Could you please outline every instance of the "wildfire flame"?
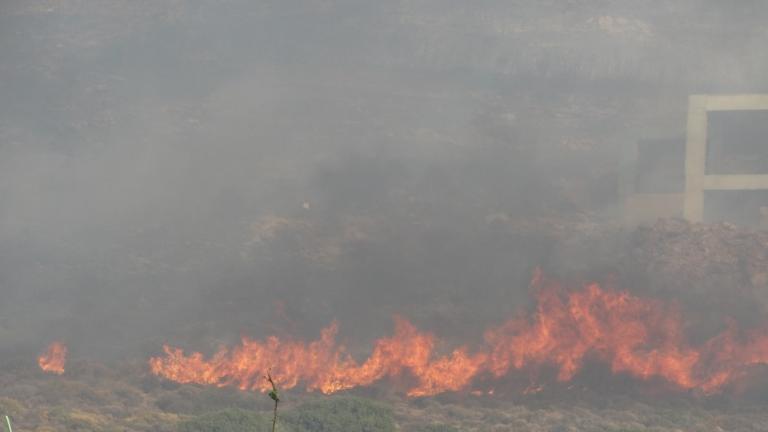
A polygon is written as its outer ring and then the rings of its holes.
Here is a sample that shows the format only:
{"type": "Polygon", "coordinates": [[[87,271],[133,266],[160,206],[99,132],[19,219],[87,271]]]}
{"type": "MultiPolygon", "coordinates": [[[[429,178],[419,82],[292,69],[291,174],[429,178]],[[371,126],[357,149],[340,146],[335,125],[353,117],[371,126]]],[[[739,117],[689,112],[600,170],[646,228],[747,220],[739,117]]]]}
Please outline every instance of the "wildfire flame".
{"type": "Polygon", "coordinates": [[[38,357],[38,365],[43,371],[60,375],[65,372],[65,368],[67,353],[68,351],[66,345],[58,341],[50,344],[45,352],[38,357]]]}
{"type": "Polygon", "coordinates": [[[270,337],[263,341],[244,338],[239,346],[221,349],[208,360],[198,352],[187,355],[180,349],[164,346],[165,356],[149,359],[150,368],[154,374],[176,382],[238,387],[244,390],[268,391],[268,384],[262,378],[264,371],[271,369],[283,389],[290,389],[302,383],[308,391],[320,391],[327,394],[373,383],[382,379],[408,375],[414,378],[414,385],[407,390],[408,396],[424,396],[467,389],[476,377],[485,376],[500,378],[520,370],[535,370],[547,364],[557,369],[557,381],[568,382],[578,373],[587,359],[594,359],[608,364],[614,373],[624,373],[640,379],[660,378],[681,389],[714,393],[744,374],[749,366],[768,363],[768,331],[740,332],[732,322],[725,331],[699,346],[693,346],[685,341],[682,318],[676,308],[658,300],[641,298],[593,283],[571,291],[537,271],[531,283],[537,294],[537,307],[529,317],[516,318],[485,332],[483,346],[472,352],[465,346],[457,348],[447,355],[436,355],[437,338],[433,335],[419,330],[405,319],[396,316],[394,336],[377,340],[369,357],[360,364],[336,340],[338,326],[335,322],[323,330],[320,339],[309,343],[270,337]]]}

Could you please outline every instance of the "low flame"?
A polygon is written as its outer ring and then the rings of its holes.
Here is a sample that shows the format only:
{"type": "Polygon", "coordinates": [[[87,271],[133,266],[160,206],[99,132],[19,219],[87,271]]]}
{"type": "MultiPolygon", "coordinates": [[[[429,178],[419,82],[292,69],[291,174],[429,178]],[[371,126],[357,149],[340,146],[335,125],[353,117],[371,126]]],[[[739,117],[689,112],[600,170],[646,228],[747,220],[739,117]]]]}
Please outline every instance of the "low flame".
{"type": "Polygon", "coordinates": [[[176,382],[238,387],[244,390],[267,391],[268,385],[262,378],[264,371],[271,369],[283,389],[290,389],[302,383],[308,391],[319,391],[326,394],[371,384],[382,379],[410,375],[415,382],[407,391],[408,396],[426,396],[467,389],[475,378],[482,375],[501,378],[519,370],[534,370],[546,365],[555,366],[558,381],[567,382],[578,373],[588,358],[606,362],[614,373],[625,373],[642,380],[660,378],[681,389],[713,393],[745,374],[749,366],[768,363],[768,331],[739,332],[733,323],[723,332],[700,346],[692,346],[685,341],[682,318],[676,308],[657,300],[641,298],[593,283],[574,291],[567,290],[559,283],[537,272],[531,282],[537,293],[538,306],[532,316],[513,319],[486,332],[483,346],[472,353],[466,346],[457,348],[447,355],[435,355],[438,342],[434,335],[419,330],[405,319],[396,316],[394,336],[377,340],[369,357],[360,364],[336,340],[338,326],[335,322],[322,331],[320,339],[309,343],[270,337],[263,341],[244,338],[238,347],[221,349],[208,360],[200,352],[187,355],[180,349],[164,346],[165,356],[150,359],[150,368],[154,374],[176,382]]]}
{"type": "Polygon", "coordinates": [[[57,341],[50,344],[45,352],[38,357],[38,365],[43,371],[60,375],[64,373],[68,348],[62,343],[57,341]]]}

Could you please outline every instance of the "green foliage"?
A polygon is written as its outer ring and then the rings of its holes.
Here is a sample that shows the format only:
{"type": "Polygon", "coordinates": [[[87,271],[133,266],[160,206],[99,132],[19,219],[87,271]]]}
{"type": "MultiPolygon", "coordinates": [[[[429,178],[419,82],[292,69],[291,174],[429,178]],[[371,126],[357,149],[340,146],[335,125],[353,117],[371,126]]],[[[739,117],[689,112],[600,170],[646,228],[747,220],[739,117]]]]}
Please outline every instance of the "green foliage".
{"type": "Polygon", "coordinates": [[[442,424],[430,424],[428,425],[424,425],[418,426],[411,431],[415,432],[460,432],[460,430],[453,426],[442,424]]]}
{"type": "Polygon", "coordinates": [[[22,403],[14,399],[6,397],[0,397],[0,420],[4,420],[4,415],[7,415],[13,419],[18,417],[24,414],[26,410],[22,403]]]}
{"type": "Polygon", "coordinates": [[[83,382],[64,379],[51,380],[40,386],[39,392],[45,402],[52,404],[59,403],[64,400],[72,402],[77,402],[84,405],[103,405],[105,401],[109,399],[109,393],[102,388],[94,388],[83,382]]]}
{"type": "Polygon", "coordinates": [[[279,400],[278,394],[276,390],[271,390],[268,394],[270,398],[274,401],[279,402],[280,398],[279,400]]]}
{"type": "Polygon", "coordinates": [[[117,430],[116,425],[110,425],[109,418],[98,413],[63,407],[58,407],[51,409],[48,413],[48,417],[58,430],[78,432],[104,432],[117,430]]]}
{"type": "Polygon", "coordinates": [[[128,407],[138,407],[143,401],[143,397],[142,393],[126,384],[116,383],[112,387],[112,394],[119,404],[128,407]]]}
{"type": "Polygon", "coordinates": [[[186,385],[172,391],[166,391],[157,399],[156,404],[158,408],[165,412],[187,414],[197,414],[222,410],[228,408],[240,408],[246,410],[259,405],[262,395],[210,387],[203,387],[192,385],[186,385]]]}
{"type": "Polygon", "coordinates": [[[297,432],[391,432],[395,430],[395,424],[392,412],[390,408],[382,404],[361,398],[344,397],[321,400],[304,404],[286,414],[283,419],[285,423],[297,432]]]}
{"type": "Polygon", "coordinates": [[[642,429],[634,428],[621,428],[619,429],[609,429],[609,431],[607,432],[647,432],[650,430],[646,428],[642,429]]]}
{"type": "Polygon", "coordinates": [[[174,414],[165,413],[153,411],[142,411],[135,412],[132,416],[122,419],[122,424],[131,427],[127,430],[145,431],[148,432],[177,432],[178,416],[174,414]]]}
{"type": "Polygon", "coordinates": [[[178,428],[178,432],[266,432],[271,430],[271,420],[263,416],[253,412],[240,409],[226,409],[219,411],[205,414],[180,422],[178,428]]]}

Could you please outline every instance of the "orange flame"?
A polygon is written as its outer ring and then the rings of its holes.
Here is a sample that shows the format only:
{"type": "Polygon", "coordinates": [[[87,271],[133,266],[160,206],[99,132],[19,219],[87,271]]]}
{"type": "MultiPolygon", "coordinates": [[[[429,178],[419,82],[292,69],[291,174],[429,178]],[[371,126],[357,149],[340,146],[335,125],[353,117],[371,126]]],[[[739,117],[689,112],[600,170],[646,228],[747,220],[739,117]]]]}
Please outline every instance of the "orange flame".
{"type": "Polygon", "coordinates": [[[45,352],[38,357],[38,362],[39,366],[43,371],[60,375],[64,373],[68,348],[62,343],[57,341],[50,344],[45,352]]]}
{"type": "Polygon", "coordinates": [[[408,396],[425,396],[466,389],[477,376],[486,374],[500,379],[516,370],[535,369],[544,365],[552,365],[558,370],[557,379],[564,382],[572,379],[589,358],[609,364],[613,373],[624,373],[640,379],[660,378],[682,389],[694,389],[707,393],[718,391],[744,374],[749,366],[768,363],[768,331],[756,331],[740,334],[732,322],[727,330],[698,347],[688,344],[684,339],[682,318],[676,308],[657,300],[641,298],[592,283],[572,292],[537,272],[531,284],[537,291],[538,306],[532,316],[514,319],[485,332],[485,345],[472,354],[466,346],[457,348],[447,355],[435,355],[438,343],[434,335],[420,331],[405,319],[396,317],[394,335],[375,342],[371,355],[362,363],[356,362],[336,340],[338,327],[335,322],[323,330],[319,340],[307,343],[270,337],[263,342],[245,338],[239,347],[221,349],[209,360],[199,353],[185,355],[182,350],[165,346],[165,356],[150,359],[150,368],[154,374],[176,382],[238,387],[242,389],[266,391],[269,385],[262,379],[264,371],[271,369],[283,388],[288,389],[302,383],[308,391],[320,391],[326,394],[370,384],[383,379],[407,375],[414,379],[414,385],[407,389],[408,396]]]}

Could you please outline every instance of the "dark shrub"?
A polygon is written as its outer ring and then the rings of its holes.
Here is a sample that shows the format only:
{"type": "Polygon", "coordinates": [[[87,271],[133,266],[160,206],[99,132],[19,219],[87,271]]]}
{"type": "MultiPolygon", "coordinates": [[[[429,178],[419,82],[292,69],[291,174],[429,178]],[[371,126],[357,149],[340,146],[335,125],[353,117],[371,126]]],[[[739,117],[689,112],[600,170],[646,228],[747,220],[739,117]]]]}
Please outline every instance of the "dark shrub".
{"type": "Polygon", "coordinates": [[[178,432],[266,432],[271,431],[271,419],[265,417],[256,413],[240,409],[227,409],[224,410],[205,414],[180,422],[178,428],[178,432]]]}
{"type": "Polygon", "coordinates": [[[306,403],[285,414],[283,419],[287,425],[297,432],[391,432],[395,430],[395,424],[391,409],[383,404],[360,398],[343,397],[341,398],[333,398],[306,403]]]}
{"type": "Polygon", "coordinates": [[[460,430],[453,426],[444,424],[434,423],[433,424],[427,425],[417,426],[412,432],[460,432],[460,430]]]}
{"type": "Polygon", "coordinates": [[[420,425],[413,429],[413,432],[460,432],[460,430],[453,426],[442,424],[431,424],[427,425],[420,425]]]}
{"type": "Polygon", "coordinates": [[[262,394],[256,394],[216,388],[191,385],[184,385],[173,391],[164,392],[156,401],[157,407],[166,412],[185,414],[198,414],[222,410],[228,408],[240,408],[246,410],[257,406],[261,401],[268,407],[268,399],[264,402],[262,394]]]}

